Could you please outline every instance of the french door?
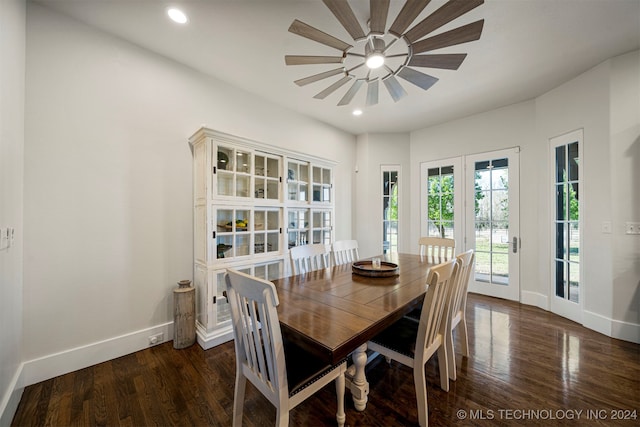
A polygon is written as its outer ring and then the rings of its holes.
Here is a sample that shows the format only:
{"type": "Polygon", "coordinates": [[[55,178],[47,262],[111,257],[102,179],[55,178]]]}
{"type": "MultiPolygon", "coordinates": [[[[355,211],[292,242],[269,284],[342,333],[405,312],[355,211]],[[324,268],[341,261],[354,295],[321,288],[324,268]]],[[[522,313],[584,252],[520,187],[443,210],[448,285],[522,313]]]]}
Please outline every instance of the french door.
{"type": "Polygon", "coordinates": [[[465,221],[466,225],[465,249],[475,249],[475,268],[469,282],[469,291],[511,300],[519,301],[519,252],[520,248],[519,233],[519,160],[518,149],[508,149],[465,157],[466,185],[465,196],[465,221]]]}

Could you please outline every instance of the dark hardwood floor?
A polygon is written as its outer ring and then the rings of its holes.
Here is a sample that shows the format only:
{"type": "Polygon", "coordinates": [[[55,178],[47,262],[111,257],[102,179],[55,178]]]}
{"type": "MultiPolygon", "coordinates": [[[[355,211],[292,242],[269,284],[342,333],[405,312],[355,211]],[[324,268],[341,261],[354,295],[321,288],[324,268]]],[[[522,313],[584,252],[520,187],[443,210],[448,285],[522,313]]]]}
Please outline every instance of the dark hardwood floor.
{"type": "MultiPolygon", "coordinates": [[[[557,426],[609,425],[640,426],[640,345],[609,338],[541,309],[501,300],[470,294],[467,312],[471,357],[465,358],[457,354],[458,381],[452,382],[448,394],[439,388],[437,361],[433,359],[427,364],[429,422],[431,426],[466,425],[526,425],[557,426]]],[[[133,426],[229,426],[231,422],[235,366],[233,342],[205,351],[196,345],[184,350],[175,350],[170,342],[27,387],[12,424],[16,426],[118,425],[133,426]]],[[[356,412],[350,394],[346,393],[346,424],[350,426],[417,426],[417,412],[411,370],[394,362],[390,365],[379,357],[366,368],[371,393],[366,411],[356,412]]],[[[290,426],[335,425],[335,388],[328,385],[320,392],[293,410],[290,426]]],[[[244,426],[273,426],[276,409],[255,389],[249,384],[245,404],[244,426]]]]}

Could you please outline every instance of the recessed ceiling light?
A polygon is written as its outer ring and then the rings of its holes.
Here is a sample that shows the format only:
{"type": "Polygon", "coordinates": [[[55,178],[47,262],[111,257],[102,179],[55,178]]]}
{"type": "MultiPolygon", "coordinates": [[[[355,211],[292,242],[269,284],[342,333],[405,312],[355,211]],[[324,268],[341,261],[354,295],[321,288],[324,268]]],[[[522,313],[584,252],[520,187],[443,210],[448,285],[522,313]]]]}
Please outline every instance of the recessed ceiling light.
{"type": "Polygon", "coordinates": [[[359,116],[363,114],[363,111],[359,109],[357,109],[352,112],[352,114],[355,116],[359,116]]]}
{"type": "Polygon", "coordinates": [[[171,8],[167,10],[167,12],[168,16],[175,22],[177,23],[184,24],[188,21],[188,19],[185,13],[178,9],[174,8],[171,8]]]}

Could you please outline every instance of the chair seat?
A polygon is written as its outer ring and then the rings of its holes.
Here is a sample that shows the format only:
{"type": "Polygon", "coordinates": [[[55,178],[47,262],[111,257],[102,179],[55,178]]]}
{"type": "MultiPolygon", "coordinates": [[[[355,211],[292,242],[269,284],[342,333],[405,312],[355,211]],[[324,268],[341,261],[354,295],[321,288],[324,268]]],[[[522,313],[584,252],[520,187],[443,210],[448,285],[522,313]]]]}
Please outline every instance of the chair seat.
{"type": "Polygon", "coordinates": [[[407,318],[402,318],[374,337],[370,341],[411,358],[413,358],[415,354],[415,345],[419,323],[414,320],[407,318]]]}
{"type": "Polygon", "coordinates": [[[285,350],[286,362],[286,367],[290,397],[298,393],[304,389],[339,367],[345,361],[342,361],[335,365],[331,365],[315,357],[311,354],[283,336],[283,343],[285,350]]]}

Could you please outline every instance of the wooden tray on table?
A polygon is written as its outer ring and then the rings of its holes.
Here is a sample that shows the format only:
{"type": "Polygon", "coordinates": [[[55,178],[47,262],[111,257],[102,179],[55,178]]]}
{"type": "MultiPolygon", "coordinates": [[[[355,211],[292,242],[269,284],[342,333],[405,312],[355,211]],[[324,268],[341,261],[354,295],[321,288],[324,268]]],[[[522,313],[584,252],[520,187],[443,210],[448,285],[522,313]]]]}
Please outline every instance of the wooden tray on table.
{"type": "Polygon", "coordinates": [[[392,276],[397,275],[399,269],[397,264],[388,262],[381,261],[379,269],[374,268],[371,260],[364,260],[352,263],[352,273],[360,275],[370,277],[388,277],[392,276]]]}

